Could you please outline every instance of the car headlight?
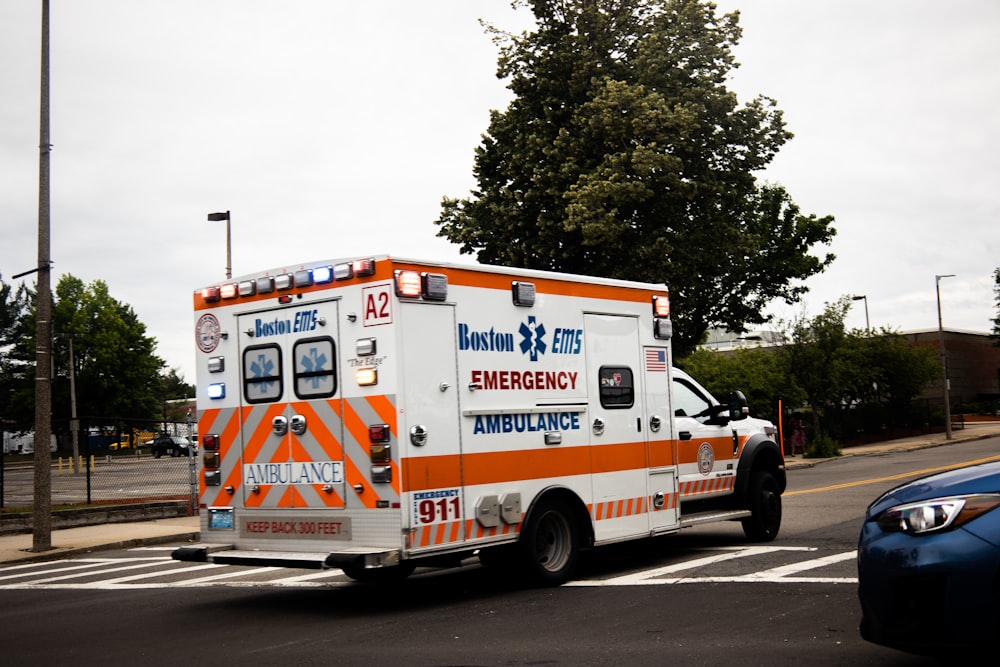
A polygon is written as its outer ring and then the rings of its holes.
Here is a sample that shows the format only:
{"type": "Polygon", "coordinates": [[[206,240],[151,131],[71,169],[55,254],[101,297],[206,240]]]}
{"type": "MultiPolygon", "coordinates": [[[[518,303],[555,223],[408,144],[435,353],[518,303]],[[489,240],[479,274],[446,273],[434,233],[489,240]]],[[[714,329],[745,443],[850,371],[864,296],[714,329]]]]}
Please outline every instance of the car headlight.
{"type": "Polygon", "coordinates": [[[886,532],[900,532],[912,535],[918,535],[954,529],[993,509],[1000,507],[1000,494],[974,494],[933,499],[909,503],[889,508],[878,515],[875,520],[879,527],[886,532]]]}

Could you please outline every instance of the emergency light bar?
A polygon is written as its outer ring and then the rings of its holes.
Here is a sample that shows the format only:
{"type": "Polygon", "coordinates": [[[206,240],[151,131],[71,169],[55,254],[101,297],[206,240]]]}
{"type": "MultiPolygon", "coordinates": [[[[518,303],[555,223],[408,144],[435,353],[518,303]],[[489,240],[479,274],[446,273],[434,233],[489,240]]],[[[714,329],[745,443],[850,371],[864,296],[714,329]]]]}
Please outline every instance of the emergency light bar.
{"type": "Polygon", "coordinates": [[[256,292],[259,294],[267,294],[272,293],[275,289],[275,278],[270,276],[265,276],[256,279],[256,292]]]}
{"type": "Polygon", "coordinates": [[[331,282],[334,277],[333,266],[323,266],[321,267],[317,267],[312,270],[313,281],[317,284],[323,284],[331,282]]]}
{"type": "Polygon", "coordinates": [[[305,270],[300,270],[295,272],[294,277],[294,287],[307,287],[313,285],[313,272],[307,269],[305,270]]]}
{"type": "Polygon", "coordinates": [[[226,300],[233,299],[237,297],[237,285],[234,283],[229,283],[221,286],[220,289],[221,298],[226,300]]]}

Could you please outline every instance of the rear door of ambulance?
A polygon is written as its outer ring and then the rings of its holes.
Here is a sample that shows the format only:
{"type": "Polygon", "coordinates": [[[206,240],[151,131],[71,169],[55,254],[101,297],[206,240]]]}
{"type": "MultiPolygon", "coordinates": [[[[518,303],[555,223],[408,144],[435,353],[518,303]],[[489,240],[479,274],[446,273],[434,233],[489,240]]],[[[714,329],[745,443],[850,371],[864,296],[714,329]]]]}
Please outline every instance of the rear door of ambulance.
{"type": "MultiPolygon", "coordinates": [[[[242,495],[246,509],[292,509],[281,514],[280,529],[243,537],[302,539],[349,539],[349,535],[323,535],[312,509],[345,507],[345,482],[340,370],[338,364],[338,300],[325,300],[251,313],[238,316],[242,421],[242,495]]],[[[241,533],[247,527],[241,522],[241,533]]]]}

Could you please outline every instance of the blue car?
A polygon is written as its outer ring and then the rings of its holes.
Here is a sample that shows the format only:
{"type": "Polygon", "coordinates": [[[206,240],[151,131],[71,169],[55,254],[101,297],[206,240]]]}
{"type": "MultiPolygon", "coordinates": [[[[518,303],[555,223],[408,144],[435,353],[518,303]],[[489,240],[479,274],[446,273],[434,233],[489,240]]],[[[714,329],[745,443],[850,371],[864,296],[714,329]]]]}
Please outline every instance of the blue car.
{"type": "Polygon", "coordinates": [[[862,610],[861,635],[867,641],[917,654],[936,655],[956,649],[984,650],[1000,646],[1000,463],[987,463],[931,475],[894,488],[875,500],[868,508],[860,536],[858,554],[859,594],[862,610]]]}

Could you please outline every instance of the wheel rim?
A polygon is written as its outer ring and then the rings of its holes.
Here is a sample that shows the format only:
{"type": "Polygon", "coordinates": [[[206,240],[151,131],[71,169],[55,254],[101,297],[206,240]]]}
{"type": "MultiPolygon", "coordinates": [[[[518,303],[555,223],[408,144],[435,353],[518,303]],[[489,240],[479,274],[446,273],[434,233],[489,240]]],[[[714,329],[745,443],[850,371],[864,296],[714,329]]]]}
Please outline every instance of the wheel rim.
{"type": "Polygon", "coordinates": [[[568,521],[561,513],[550,511],[540,518],[535,535],[535,553],[538,564],[545,570],[549,572],[557,572],[566,566],[570,558],[572,550],[572,532],[568,521]]]}

